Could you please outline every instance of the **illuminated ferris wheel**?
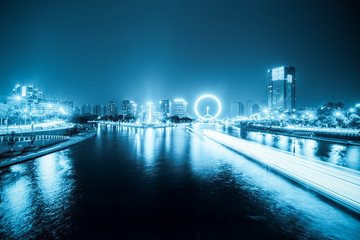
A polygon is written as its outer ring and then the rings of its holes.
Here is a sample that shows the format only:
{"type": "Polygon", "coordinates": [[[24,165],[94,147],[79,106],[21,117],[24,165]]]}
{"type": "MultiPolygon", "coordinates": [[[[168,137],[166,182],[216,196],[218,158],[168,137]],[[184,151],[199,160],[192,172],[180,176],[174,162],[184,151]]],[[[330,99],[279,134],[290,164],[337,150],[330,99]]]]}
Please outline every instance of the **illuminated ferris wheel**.
{"type": "Polygon", "coordinates": [[[195,112],[199,119],[208,120],[216,119],[220,114],[221,112],[221,104],[218,98],[212,95],[208,94],[206,95],[204,95],[197,99],[196,103],[194,108],[195,112]],[[206,107],[206,114],[204,115],[199,114],[198,107],[199,103],[204,99],[206,99],[209,98],[215,100],[218,106],[218,109],[217,113],[213,116],[209,114],[209,106],[206,107]]]}

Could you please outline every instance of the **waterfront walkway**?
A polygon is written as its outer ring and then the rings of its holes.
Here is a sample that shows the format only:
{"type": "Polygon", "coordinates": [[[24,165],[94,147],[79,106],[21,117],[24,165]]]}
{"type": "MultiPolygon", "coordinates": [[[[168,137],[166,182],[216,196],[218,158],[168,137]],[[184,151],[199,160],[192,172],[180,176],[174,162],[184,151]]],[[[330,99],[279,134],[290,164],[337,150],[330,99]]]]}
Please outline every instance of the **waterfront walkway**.
{"type": "Polygon", "coordinates": [[[190,128],[188,128],[192,131],[199,133],[229,148],[239,152],[262,164],[267,166],[285,176],[295,181],[310,187],[317,192],[338,203],[360,214],[360,172],[331,164],[314,159],[294,154],[231,136],[210,130],[203,130],[198,132],[190,128]]]}
{"type": "Polygon", "coordinates": [[[96,134],[97,133],[94,131],[90,132],[76,135],[72,137],[68,140],[67,141],[56,144],[49,147],[46,147],[35,152],[29,153],[16,157],[9,158],[0,160],[0,168],[6,167],[23,162],[42,156],[53,152],[58,151],[78,143],[88,139],[96,135],[96,134]]]}
{"type": "Polygon", "coordinates": [[[10,126],[7,127],[5,126],[0,127],[0,135],[5,135],[10,133],[14,131],[17,134],[31,133],[38,132],[52,131],[59,130],[64,130],[69,129],[74,127],[74,124],[70,123],[66,123],[62,121],[58,121],[58,122],[45,123],[41,123],[32,125],[10,126]]]}
{"type": "Polygon", "coordinates": [[[191,124],[189,123],[132,123],[122,122],[104,121],[89,121],[89,123],[97,123],[105,125],[113,125],[123,127],[142,128],[164,128],[171,127],[184,126],[188,126],[191,124]]]}

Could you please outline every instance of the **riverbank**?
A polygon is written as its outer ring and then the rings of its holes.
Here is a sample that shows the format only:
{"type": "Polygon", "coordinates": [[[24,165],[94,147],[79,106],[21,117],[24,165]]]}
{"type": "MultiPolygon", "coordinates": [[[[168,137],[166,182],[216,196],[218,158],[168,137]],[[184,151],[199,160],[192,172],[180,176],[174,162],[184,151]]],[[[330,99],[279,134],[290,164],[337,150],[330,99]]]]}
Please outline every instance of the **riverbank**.
{"type": "Polygon", "coordinates": [[[273,148],[225,134],[210,130],[197,131],[193,129],[187,128],[191,131],[207,137],[210,139],[246,156],[255,161],[272,169],[282,175],[296,182],[306,186],[326,197],[355,212],[360,214],[360,172],[331,164],[325,163],[311,158],[293,154],[288,152],[273,148]]]}
{"type": "Polygon", "coordinates": [[[192,123],[169,123],[171,124],[165,123],[158,123],[160,124],[152,123],[129,123],[121,122],[103,121],[89,121],[89,123],[94,123],[106,125],[111,125],[123,127],[142,128],[164,128],[173,127],[184,126],[188,126],[192,123]]]}
{"type": "Polygon", "coordinates": [[[4,127],[0,127],[0,136],[9,134],[14,131],[17,134],[46,134],[55,133],[60,134],[67,131],[67,130],[71,130],[73,129],[75,125],[71,123],[66,123],[56,126],[46,126],[36,127],[32,128],[31,125],[24,126],[20,126],[16,127],[17,126],[4,127]]]}
{"type": "Polygon", "coordinates": [[[53,152],[58,151],[76,144],[86,140],[96,135],[96,131],[91,131],[89,132],[81,133],[70,138],[70,139],[63,142],[52,145],[53,146],[46,147],[35,152],[29,153],[24,154],[16,157],[8,158],[0,160],[0,168],[2,168],[17,164],[23,162],[42,156],[53,152]]]}
{"type": "Polygon", "coordinates": [[[277,128],[270,127],[264,126],[231,126],[238,129],[243,129],[248,131],[268,133],[273,134],[299,138],[315,140],[328,142],[332,143],[336,143],[349,145],[360,146],[360,136],[348,135],[325,134],[312,131],[303,131],[299,130],[295,131],[282,128],[281,129],[277,128]]]}

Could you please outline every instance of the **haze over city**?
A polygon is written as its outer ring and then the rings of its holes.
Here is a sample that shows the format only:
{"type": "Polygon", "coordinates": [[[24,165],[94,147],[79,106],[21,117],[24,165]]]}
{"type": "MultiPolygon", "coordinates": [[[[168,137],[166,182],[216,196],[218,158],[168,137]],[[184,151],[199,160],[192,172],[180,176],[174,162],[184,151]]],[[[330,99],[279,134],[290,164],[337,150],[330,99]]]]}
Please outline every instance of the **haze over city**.
{"type": "Polygon", "coordinates": [[[305,1],[294,2],[282,1],[89,1],[85,3],[68,1],[27,1],[20,4],[16,1],[3,1],[0,10],[0,64],[1,94],[8,94],[16,83],[23,82],[40,88],[51,97],[74,101],[76,105],[106,103],[110,100],[135,99],[138,103],[178,97],[184,98],[193,103],[201,95],[207,93],[216,94],[224,104],[224,116],[229,115],[229,103],[236,101],[259,101],[267,99],[267,87],[266,70],[285,65],[297,67],[297,107],[310,106],[315,107],[330,100],[354,104],[357,100],[360,83],[357,70],[360,63],[359,30],[358,26],[359,18],[357,5],[351,2],[305,1]]]}

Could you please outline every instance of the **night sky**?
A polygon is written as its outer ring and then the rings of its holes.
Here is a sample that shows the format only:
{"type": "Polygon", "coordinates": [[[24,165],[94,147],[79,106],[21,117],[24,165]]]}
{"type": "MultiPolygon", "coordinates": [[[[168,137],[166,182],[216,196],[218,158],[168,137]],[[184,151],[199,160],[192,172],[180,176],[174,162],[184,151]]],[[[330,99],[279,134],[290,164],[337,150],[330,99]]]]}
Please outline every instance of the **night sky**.
{"type": "Polygon", "coordinates": [[[194,0],[186,1],[165,0],[161,1],[85,1],[76,3],[72,1],[2,1],[0,5],[0,95],[10,94],[15,83],[22,82],[33,84],[43,91],[47,97],[72,100],[77,104],[106,104],[110,99],[119,103],[123,99],[132,99],[140,104],[150,101],[183,97],[192,105],[201,94],[210,93],[217,95],[228,110],[232,101],[251,101],[267,100],[266,69],[285,65],[295,66],[297,82],[297,106],[316,106],[330,100],[351,103],[360,102],[360,26],[360,9],[355,3],[343,1],[198,1],[194,0]]]}

